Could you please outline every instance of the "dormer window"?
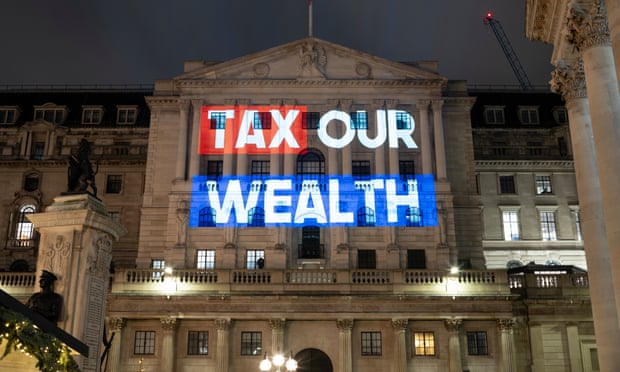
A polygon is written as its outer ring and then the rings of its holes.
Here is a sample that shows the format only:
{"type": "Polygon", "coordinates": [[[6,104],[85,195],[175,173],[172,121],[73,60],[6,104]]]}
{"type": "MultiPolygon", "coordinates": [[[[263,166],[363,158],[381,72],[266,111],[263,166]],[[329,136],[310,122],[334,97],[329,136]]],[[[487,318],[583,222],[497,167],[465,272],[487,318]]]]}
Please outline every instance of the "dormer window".
{"type": "Polygon", "coordinates": [[[485,123],[489,125],[497,125],[505,123],[504,116],[504,106],[485,106],[484,111],[485,123]]]}
{"type": "Polygon", "coordinates": [[[82,124],[100,124],[102,120],[103,111],[102,107],[92,106],[83,106],[82,113],[82,124]]]}
{"type": "Polygon", "coordinates": [[[557,124],[564,124],[568,123],[568,117],[566,109],[563,107],[555,107],[552,112],[554,118],[557,124]]]}
{"type": "Polygon", "coordinates": [[[519,106],[519,116],[521,124],[528,125],[535,125],[539,124],[538,111],[538,107],[526,106],[519,106]]]}
{"type": "Polygon", "coordinates": [[[63,106],[57,106],[53,104],[46,104],[42,106],[35,106],[34,116],[34,120],[43,120],[52,123],[61,124],[65,119],[68,112],[67,108],[63,106]]]}
{"type": "Polygon", "coordinates": [[[137,116],[137,106],[117,106],[117,124],[135,124],[137,116]]]}
{"type": "Polygon", "coordinates": [[[15,124],[19,115],[19,109],[16,107],[0,107],[0,125],[5,124],[9,125],[11,124],[15,124]]]}

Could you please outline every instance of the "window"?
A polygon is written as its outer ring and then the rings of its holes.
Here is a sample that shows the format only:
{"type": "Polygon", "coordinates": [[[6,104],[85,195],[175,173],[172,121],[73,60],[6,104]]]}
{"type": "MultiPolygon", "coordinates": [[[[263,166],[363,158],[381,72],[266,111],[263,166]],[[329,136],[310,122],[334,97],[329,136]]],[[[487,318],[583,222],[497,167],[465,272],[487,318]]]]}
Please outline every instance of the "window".
{"type": "Polygon", "coordinates": [[[368,120],[366,111],[358,111],[350,113],[351,123],[351,128],[354,129],[368,129],[368,120]]]}
{"type": "Polygon", "coordinates": [[[197,250],[196,261],[196,269],[200,269],[211,270],[215,268],[215,250],[211,249],[208,250],[203,249],[197,250]]]}
{"type": "Polygon", "coordinates": [[[35,173],[32,173],[25,176],[24,181],[23,187],[25,191],[31,192],[37,190],[39,187],[39,175],[35,173]]]}
{"type": "Polygon", "coordinates": [[[492,144],[492,154],[495,156],[505,156],[507,153],[507,143],[502,141],[494,141],[492,144]]]}
{"type": "Polygon", "coordinates": [[[422,225],[422,211],[417,207],[409,207],[405,212],[406,227],[418,227],[422,225]]]}
{"type": "Polygon", "coordinates": [[[414,162],[410,160],[403,160],[399,161],[399,173],[401,180],[405,180],[412,179],[414,178],[415,174],[414,162]]]}
{"type": "Polygon", "coordinates": [[[373,209],[368,207],[363,207],[358,209],[357,214],[357,226],[362,227],[370,227],[375,226],[376,220],[375,213],[373,209]]]}
{"type": "Polygon", "coordinates": [[[108,212],[109,217],[114,221],[118,223],[121,223],[121,213],[119,212],[108,212]]]}
{"type": "Polygon", "coordinates": [[[397,111],[396,114],[395,121],[396,119],[396,128],[399,129],[412,129],[411,117],[409,113],[401,111],[397,111]]]}
{"type": "Polygon", "coordinates": [[[520,107],[519,110],[519,115],[521,123],[527,125],[534,125],[539,123],[538,118],[538,109],[535,107],[520,107]]]}
{"type": "Polygon", "coordinates": [[[262,355],[262,332],[241,332],[241,355],[262,355]]]}
{"type": "Polygon", "coordinates": [[[316,226],[304,226],[302,229],[302,240],[301,251],[299,254],[299,258],[322,258],[322,248],[320,242],[320,228],[316,226]]]}
{"type": "Polygon", "coordinates": [[[469,355],[488,355],[487,333],[483,331],[477,331],[475,332],[467,332],[467,346],[469,355]]]}
{"type": "Polygon", "coordinates": [[[321,116],[319,112],[302,112],[302,129],[318,129],[319,122],[320,120],[320,116],[321,116]]]}
{"type": "Polygon", "coordinates": [[[325,165],[324,156],[318,150],[314,150],[310,149],[302,152],[297,158],[297,174],[303,178],[318,178],[325,174],[325,165]]]}
{"type": "Polygon", "coordinates": [[[484,108],[485,121],[487,125],[497,125],[505,123],[504,118],[504,107],[500,106],[488,106],[484,108]]]}
{"type": "Polygon", "coordinates": [[[63,108],[35,108],[34,119],[37,120],[44,120],[50,122],[59,124],[63,122],[64,120],[66,110],[63,108]]]}
{"type": "Polygon", "coordinates": [[[85,124],[101,124],[103,110],[100,108],[88,108],[84,107],[82,113],[82,123],[85,124]]]}
{"type": "Polygon", "coordinates": [[[198,226],[201,227],[215,227],[216,215],[216,210],[210,207],[203,207],[199,212],[199,217],[198,226]]]}
{"type": "Polygon", "coordinates": [[[508,241],[515,240],[520,240],[518,211],[514,210],[506,210],[502,212],[502,219],[504,235],[504,240],[508,241]]]}
{"type": "Polygon", "coordinates": [[[209,180],[217,180],[221,178],[223,174],[223,160],[210,160],[206,162],[206,170],[200,172],[202,173],[199,174],[205,174],[209,180]]]}
{"type": "Polygon", "coordinates": [[[137,108],[135,107],[123,107],[119,106],[117,109],[117,124],[133,124],[136,122],[137,114],[137,108]]]}
{"type": "Polygon", "coordinates": [[[564,124],[568,123],[568,117],[566,109],[563,107],[555,107],[552,112],[554,118],[557,124],[564,124]]]}
{"type": "Polygon", "coordinates": [[[499,180],[500,192],[502,194],[513,194],[516,192],[514,176],[510,175],[510,176],[505,175],[507,176],[499,176],[499,180]]]}
{"type": "Polygon", "coordinates": [[[265,250],[247,250],[246,253],[246,269],[253,270],[257,269],[261,269],[260,265],[264,265],[265,254],[265,250]],[[260,259],[260,263],[259,262],[260,259]]]}
{"type": "Polygon", "coordinates": [[[368,250],[362,249],[358,251],[358,269],[376,269],[376,250],[368,250]]]}
{"type": "Polygon", "coordinates": [[[555,212],[551,211],[540,211],[539,213],[540,219],[542,239],[544,241],[553,241],[557,240],[556,232],[555,217],[555,212]]]}
{"type": "Polygon", "coordinates": [[[434,332],[414,332],[414,339],[415,355],[420,356],[431,356],[435,355],[435,341],[434,332]]]}
{"type": "Polygon", "coordinates": [[[35,213],[36,209],[34,205],[27,204],[20,207],[17,217],[17,222],[16,226],[15,235],[16,242],[18,246],[30,246],[29,242],[34,236],[34,227],[32,223],[26,216],[30,214],[35,213]]]}
{"type": "Polygon", "coordinates": [[[156,280],[162,279],[164,273],[165,265],[165,260],[163,259],[152,259],[151,262],[151,269],[155,270],[159,270],[152,273],[152,278],[156,280]]]}
{"type": "Polygon", "coordinates": [[[264,178],[270,175],[270,161],[268,160],[253,160],[251,164],[251,174],[253,177],[260,178],[264,178]]]}
{"type": "Polygon", "coordinates": [[[538,195],[545,194],[549,194],[552,192],[551,183],[551,176],[538,176],[538,174],[535,178],[536,186],[536,194],[538,195]]]}
{"type": "Polygon", "coordinates": [[[253,129],[270,129],[271,127],[272,117],[270,112],[255,112],[254,117],[253,125],[253,129]]]}
{"type": "Polygon", "coordinates": [[[3,108],[1,109],[0,110],[0,124],[13,124],[17,121],[18,113],[17,109],[11,108],[3,108]]]}
{"type": "Polygon", "coordinates": [[[425,249],[407,249],[407,269],[426,269],[425,249]]]}
{"type": "Polygon", "coordinates": [[[529,142],[528,140],[527,145],[528,155],[533,156],[540,156],[544,154],[544,152],[543,143],[539,141],[535,141],[529,142]]]}
{"type": "Polygon", "coordinates": [[[374,332],[361,332],[361,354],[364,356],[378,356],[382,355],[382,345],[381,332],[372,331],[374,332]]]}
{"type": "Polygon", "coordinates": [[[134,355],[153,355],[155,348],[155,331],[135,331],[134,351],[134,355]]]}
{"type": "Polygon", "coordinates": [[[582,234],[580,218],[580,212],[578,211],[574,211],[575,224],[576,232],[576,240],[582,240],[582,234]]]}
{"type": "Polygon", "coordinates": [[[108,175],[106,181],[106,193],[109,194],[118,194],[121,192],[122,186],[122,182],[123,178],[122,175],[108,175]]]}
{"type": "Polygon", "coordinates": [[[45,142],[41,141],[36,141],[32,144],[31,153],[31,159],[36,160],[41,160],[43,157],[45,153],[45,142]]]}
{"type": "Polygon", "coordinates": [[[352,161],[352,175],[355,180],[369,180],[371,172],[370,167],[370,161],[365,160],[363,161],[352,161]]]}
{"type": "Polygon", "coordinates": [[[263,208],[259,207],[253,207],[255,208],[251,208],[248,212],[248,226],[253,227],[264,227],[265,225],[265,213],[263,208]]]}
{"type": "Polygon", "coordinates": [[[211,115],[210,122],[210,129],[225,129],[226,119],[226,112],[211,112],[210,115],[211,115]]]}
{"type": "Polygon", "coordinates": [[[208,331],[188,331],[187,352],[188,355],[208,355],[208,331]]]}

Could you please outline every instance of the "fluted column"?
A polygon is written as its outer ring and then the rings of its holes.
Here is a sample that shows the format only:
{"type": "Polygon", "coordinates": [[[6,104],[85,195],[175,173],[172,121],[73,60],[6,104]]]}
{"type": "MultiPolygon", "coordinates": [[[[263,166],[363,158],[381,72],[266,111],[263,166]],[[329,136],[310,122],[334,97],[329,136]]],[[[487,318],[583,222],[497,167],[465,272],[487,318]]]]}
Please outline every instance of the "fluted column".
{"type": "Polygon", "coordinates": [[[161,323],[163,332],[161,352],[161,365],[162,371],[173,372],[175,371],[175,354],[176,350],[175,339],[175,332],[178,325],[178,320],[175,318],[169,317],[165,317],[160,319],[161,323]]]}
{"type": "Polygon", "coordinates": [[[271,350],[272,355],[278,354],[282,354],[285,352],[284,347],[284,332],[286,321],[285,319],[272,319],[268,321],[272,331],[272,352],[271,350]]]}
{"type": "Polygon", "coordinates": [[[433,100],[432,103],[433,116],[434,132],[435,154],[437,178],[439,180],[444,180],[447,176],[446,163],[445,144],[442,115],[443,100],[433,100]]]}
{"type": "Polygon", "coordinates": [[[180,100],[179,105],[179,136],[177,146],[177,150],[176,167],[175,178],[179,180],[183,180],[187,178],[186,170],[188,131],[189,122],[188,118],[190,106],[189,100],[180,100]]]}
{"type": "Polygon", "coordinates": [[[229,331],[231,323],[231,319],[216,319],[215,323],[217,331],[217,335],[216,362],[218,372],[229,372],[229,331]]]}
{"type": "MultiPolygon", "coordinates": [[[[373,102],[372,109],[373,115],[369,115],[369,126],[374,122],[375,133],[377,133],[378,124],[382,123],[387,127],[387,102],[382,100],[376,100],[373,102]],[[378,110],[384,110],[383,114],[378,113],[378,110]]],[[[386,145],[382,145],[377,147],[374,151],[375,165],[375,174],[386,174],[385,153],[386,149],[386,145]]]]}
{"type": "Polygon", "coordinates": [[[561,94],[565,100],[568,112],[570,133],[573,150],[577,189],[579,197],[579,210],[585,253],[589,271],[588,275],[591,288],[597,288],[590,295],[595,332],[597,340],[597,351],[601,370],[611,370],[620,364],[620,331],[616,302],[618,295],[618,287],[614,288],[612,280],[613,274],[604,218],[598,168],[590,119],[590,107],[588,101],[582,64],[578,61],[571,67],[558,67],[553,73],[552,90],[561,94]]]}
{"type": "Polygon", "coordinates": [[[406,337],[406,333],[408,326],[408,319],[392,319],[392,327],[395,333],[394,342],[394,365],[393,372],[407,372],[407,358],[406,337]]]}
{"type": "Polygon", "coordinates": [[[352,353],[351,334],[353,326],[353,319],[338,319],[337,322],[337,326],[339,330],[339,366],[338,371],[343,372],[352,372],[352,353]]]}
{"type": "Polygon", "coordinates": [[[190,120],[188,131],[192,134],[190,139],[189,162],[189,176],[192,177],[199,174],[200,159],[200,155],[197,154],[198,140],[200,136],[200,119],[203,102],[202,100],[191,100],[191,122],[190,120]]]}
{"type": "Polygon", "coordinates": [[[429,123],[428,111],[430,100],[419,100],[418,105],[420,121],[421,154],[422,162],[422,174],[432,174],[432,158],[431,133],[429,123]]]}
{"type": "Polygon", "coordinates": [[[110,318],[108,321],[108,326],[109,332],[114,335],[109,350],[106,365],[107,363],[107,372],[122,372],[121,365],[120,367],[122,344],[121,346],[122,338],[122,331],[127,321],[123,318],[110,318]]]}
{"type": "Polygon", "coordinates": [[[462,372],[462,360],[460,342],[459,334],[462,323],[462,319],[444,319],[444,324],[449,334],[448,346],[449,356],[448,354],[449,362],[449,372],[462,372]]]}
{"type": "Polygon", "coordinates": [[[607,10],[607,15],[609,23],[610,36],[611,40],[614,58],[616,69],[616,75],[620,76],[620,0],[606,0],[607,10]]]}
{"type": "Polygon", "coordinates": [[[511,319],[499,319],[497,322],[498,329],[500,334],[500,351],[501,355],[500,366],[500,371],[505,372],[516,372],[515,355],[513,333],[514,321],[511,319]]]}

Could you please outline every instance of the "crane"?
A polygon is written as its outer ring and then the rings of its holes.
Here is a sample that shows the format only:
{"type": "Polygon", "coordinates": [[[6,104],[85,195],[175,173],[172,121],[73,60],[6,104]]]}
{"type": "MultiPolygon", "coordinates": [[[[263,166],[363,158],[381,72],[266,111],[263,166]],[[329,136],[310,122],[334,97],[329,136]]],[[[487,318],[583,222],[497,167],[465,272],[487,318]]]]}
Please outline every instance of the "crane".
{"type": "Polygon", "coordinates": [[[499,21],[494,18],[492,12],[487,12],[483,22],[491,27],[500,45],[518,80],[522,90],[531,89],[533,88],[528,78],[526,73],[521,64],[506,35],[499,21]]]}

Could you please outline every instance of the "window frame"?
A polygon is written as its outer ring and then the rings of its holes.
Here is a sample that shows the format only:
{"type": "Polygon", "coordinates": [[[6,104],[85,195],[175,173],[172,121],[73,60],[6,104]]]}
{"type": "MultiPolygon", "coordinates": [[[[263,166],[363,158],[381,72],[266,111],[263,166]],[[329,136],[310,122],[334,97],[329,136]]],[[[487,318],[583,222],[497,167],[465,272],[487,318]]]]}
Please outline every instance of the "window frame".
{"type": "Polygon", "coordinates": [[[135,105],[127,105],[129,106],[122,105],[118,105],[117,107],[116,124],[121,125],[131,125],[137,122],[138,111],[138,107],[135,105]]]}
{"type": "Polygon", "coordinates": [[[209,356],[209,331],[197,331],[189,330],[187,334],[187,356],[209,356]]]}
{"type": "Polygon", "coordinates": [[[524,125],[540,125],[539,116],[539,106],[518,106],[518,115],[520,122],[524,125]]]}
{"type": "Polygon", "coordinates": [[[12,125],[16,123],[22,111],[16,106],[0,106],[0,125],[12,125]]]}
{"type": "Polygon", "coordinates": [[[241,356],[253,356],[262,355],[262,331],[242,331],[241,333],[240,340],[241,344],[240,353],[241,356]],[[246,341],[246,336],[250,338],[246,341]]]}
{"type": "Polygon", "coordinates": [[[155,355],[156,335],[156,331],[142,330],[136,330],[134,336],[134,350],[133,355],[155,355]],[[144,337],[138,337],[142,335],[144,337]]]}
{"type": "Polygon", "coordinates": [[[215,262],[216,253],[215,249],[197,249],[196,252],[195,266],[197,270],[214,270],[216,261],[215,262]]]}
{"type": "Polygon", "coordinates": [[[520,209],[516,208],[500,208],[501,212],[501,218],[503,238],[504,241],[517,241],[521,240],[520,227],[520,209]],[[516,234],[514,233],[516,228],[516,234]],[[508,219],[507,217],[512,217],[508,219]]]}
{"type": "Polygon", "coordinates": [[[536,195],[549,195],[553,193],[552,180],[552,179],[551,175],[546,175],[542,174],[544,175],[535,175],[535,179],[536,195]],[[548,187],[548,192],[546,189],[547,185],[548,187]]]}
{"type": "Polygon", "coordinates": [[[310,111],[306,111],[308,112],[302,112],[301,121],[302,129],[309,130],[318,129],[321,116],[321,112],[310,111]]]}
{"type": "Polygon", "coordinates": [[[106,175],[106,182],[105,193],[108,194],[121,194],[123,189],[123,180],[124,178],[122,174],[110,174],[106,175]]]}
{"type": "Polygon", "coordinates": [[[516,180],[514,174],[499,174],[498,177],[498,190],[499,194],[507,194],[512,195],[517,194],[517,185],[516,180]],[[503,180],[507,180],[511,178],[511,182],[503,182],[503,180]]]}
{"type": "Polygon", "coordinates": [[[258,270],[262,268],[259,267],[258,260],[262,258],[264,263],[265,257],[265,249],[247,249],[245,253],[245,265],[244,265],[246,270],[258,270]]]}
{"type": "Polygon", "coordinates": [[[484,356],[489,355],[489,349],[488,336],[486,331],[466,331],[467,351],[468,355],[473,356],[484,356]]]}
{"type": "Polygon", "coordinates": [[[266,178],[270,176],[270,160],[251,160],[251,166],[250,173],[253,178],[257,178],[261,179],[266,178]]]}
{"type": "Polygon", "coordinates": [[[364,206],[357,209],[357,227],[374,227],[376,224],[376,214],[373,208],[364,206]]]}
{"type": "Polygon", "coordinates": [[[421,357],[436,356],[436,342],[435,333],[432,331],[413,331],[413,354],[417,357],[421,357]]]}
{"type": "Polygon", "coordinates": [[[380,331],[362,331],[360,334],[360,350],[361,356],[382,356],[382,335],[380,331]]]}
{"type": "Polygon", "coordinates": [[[66,118],[68,110],[66,106],[58,106],[54,104],[48,104],[50,103],[40,106],[34,106],[33,121],[41,120],[58,124],[62,124],[66,118]],[[51,119],[48,115],[52,115],[51,119]]]}
{"type": "Polygon", "coordinates": [[[357,261],[358,269],[377,269],[377,253],[375,249],[357,249],[357,261]]]}
{"type": "Polygon", "coordinates": [[[368,115],[366,111],[364,110],[359,110],[355,111],[348,114],[350,115],[351,129],[361,129],[365,130],[368,129],[368,115]]]}
{"type": "Polygon", "coordinates": [[[81,123],[87,125],[96,125],[101,123],[103,118],[103,108],[100,106],[82,106],[82,114],[81,123]],[[99,116],[95,119],[96,114],[99,116]]]}
{"type": "Polygon", "coordinates": [[[484,116],[484,122],[488,125],[505,125],[505,106],[484,106],[483,114],[484,116]]]}
{"type": "Polygon", "coordinates": [[[557,241],[557,225],[556,210],[546,209],[538,209],[539,220],[539,224],[541,233],[541,240],[546,241],[557,241]]]}
{"type": "Polygon", "coordinates": [[[351,160],[351,168],[352,176],[354,180],[369,180],[371,176],[371,165],[370,160],[351,160]]]}

